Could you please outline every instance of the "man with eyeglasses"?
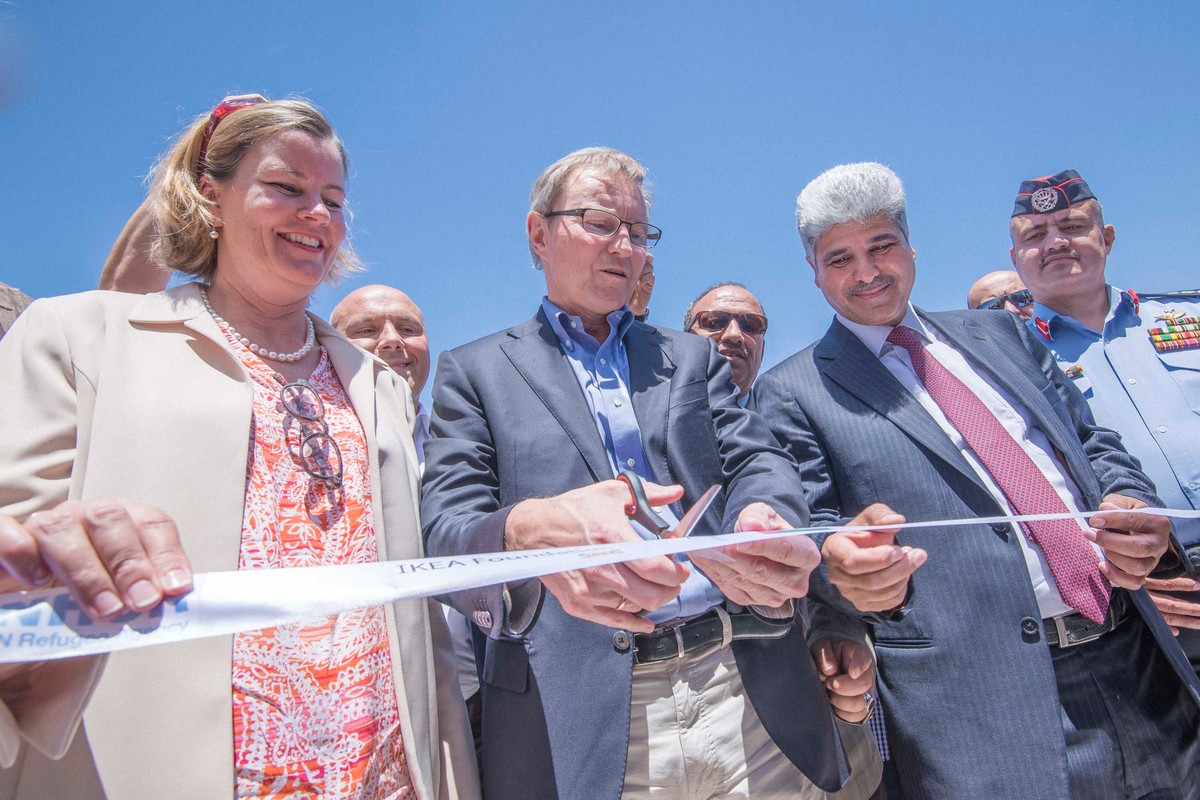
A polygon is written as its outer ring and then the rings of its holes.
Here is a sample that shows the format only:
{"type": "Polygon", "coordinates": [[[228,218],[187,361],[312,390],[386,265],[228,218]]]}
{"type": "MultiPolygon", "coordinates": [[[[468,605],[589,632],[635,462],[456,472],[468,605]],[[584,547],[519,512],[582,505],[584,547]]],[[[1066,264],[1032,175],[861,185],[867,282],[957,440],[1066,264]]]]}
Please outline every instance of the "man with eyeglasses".
{"type": "Polygon", "coordinates": [[[745,286],[737,282],[727,281],[715,285],[703,291],[688,307],[684,316],[683,330],[713,339],[719,352],[730,363],[734,383],[738,389],[739,404],[745,407],[762,361],[767,321],[760,302],[745,286]]]}
{"type": "MultiPolygon", "coordinates": [[[[1073,169],[1026,181],[1020,185],[1010,223],[1012,262],[1037,299],[1030,327],[1054,354],[1060,367],[1083,394],[1098,424],[1120,432],[1125,447],[1136,456],[1168,508],[1200,509],[1200,292],[1149,293],[1118,289],[1106,282],[1107,259],[1115,242],[1115,227],[1105,223],[1102,207],[1085,180],[1073,169]]],[[[1182,632],[1180,640],[1195,666],[1200,667],[1200,597],[1194,568],[1191,575],[1171,581],[1148,580],[1146,585],[1171,627],[1182,632]]],[[[1193,567],[1200,567],[1200,524],[1179,519],[1174,526],[1193,567]]]]}
{"type": "Polygon", "coordinates": [[[971,287],[968,297],[968,308],[987,310],[1005,310],[1025,320],[1032,318],[1034,299],[1032,293],[1025,286],[1016,272],[1012,270],[999,270],[988,273],[982,277],[971,287]]]}
{"type": "MultiPolygon", "coordinates": [[[[429,554],[445,556],[653,538],[626,518],[631,489],[614,477],[626,470],[645,480],[649,500],[668,520],[676,519],[713,483],[724,489],[692,535],[734,530],[775,530],[806,522],[807,510],[798,472],[757,416],[738,406],[730,389],[730,367],[709,343],[690,335],[636,322],[626,303],[660,229],[650,224],[643,166],[627,155],[608,148],[589,148],[568,155],[546,169],[534,184],[526,225],[533,264],[544,271],[547,291],[533,320],[440,355],[421,506],[429,554]]],[[[795,599],[805,595],[819,555],[807,537],[787,537],[679,558],[654,557],[454,594],[450,600],[488,636],[483,677],[482,775],[488,798],[583,800],[660,797],[821,798],[850,781],[844,796],[865,797],[878,785],[878,771],[849,770],[828,700],[795,620],[795,599]]],[[[857,620],[829,617],[830,635],[862,647],[864,632],[857,620]]],[[[856,722],[867,715],[867,701],[860,693],[838,711],[856,722]]],[[[829,589],[814,578],[813,591],[829,589]]]]}

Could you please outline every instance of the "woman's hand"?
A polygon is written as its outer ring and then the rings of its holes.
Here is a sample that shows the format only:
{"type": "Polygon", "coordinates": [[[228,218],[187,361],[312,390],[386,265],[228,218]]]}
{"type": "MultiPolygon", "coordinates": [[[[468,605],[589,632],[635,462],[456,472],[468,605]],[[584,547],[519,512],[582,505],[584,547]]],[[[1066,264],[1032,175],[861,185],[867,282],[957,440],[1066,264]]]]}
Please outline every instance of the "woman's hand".
{"type": "Polygon", "coordinates": [[[192,587],[192,572],[173,520],[159,508],[120,498],[79,501],[67,501],[50,510],[34,513],[23,524],[0,514],[0,592],[52,585],[56,581],[67,588],[85,611],[95,619],[109,619],[127,611],[143,612],[158,605],[164,597],[184,594],[192,587]]]}

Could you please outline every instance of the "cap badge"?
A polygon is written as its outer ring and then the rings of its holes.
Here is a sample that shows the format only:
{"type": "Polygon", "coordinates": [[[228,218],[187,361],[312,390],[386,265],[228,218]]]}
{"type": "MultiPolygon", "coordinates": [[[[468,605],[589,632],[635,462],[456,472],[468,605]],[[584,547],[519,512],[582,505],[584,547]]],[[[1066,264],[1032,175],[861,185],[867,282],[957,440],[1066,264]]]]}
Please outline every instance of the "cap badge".
{"type": "Polygon", "coordinates": [[[1040,213],[1045,213],[1054,209],[1058,203],[1058,198],[1056,190],[1048,187],[1044,187],[1034,192],[1030,199],[1031,205],[1034,210],[1040,213]]]}

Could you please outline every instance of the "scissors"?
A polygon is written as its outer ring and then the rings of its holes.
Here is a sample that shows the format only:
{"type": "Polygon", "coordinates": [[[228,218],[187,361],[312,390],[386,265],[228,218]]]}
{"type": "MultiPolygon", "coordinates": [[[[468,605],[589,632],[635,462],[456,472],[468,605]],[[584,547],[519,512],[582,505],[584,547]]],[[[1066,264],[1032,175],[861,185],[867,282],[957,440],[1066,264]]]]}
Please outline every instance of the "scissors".
{"type": "Polygon", "coordinates": [[[711,485],[686,512],[674,529],[653,509],[645,492],[642,478],[631,470],[622,470],[617,478],[630,488],[632,502],[624,507],[626,515],[660,538],[682,538],[688,536],[720,490],[720,485],[711,485]]]}

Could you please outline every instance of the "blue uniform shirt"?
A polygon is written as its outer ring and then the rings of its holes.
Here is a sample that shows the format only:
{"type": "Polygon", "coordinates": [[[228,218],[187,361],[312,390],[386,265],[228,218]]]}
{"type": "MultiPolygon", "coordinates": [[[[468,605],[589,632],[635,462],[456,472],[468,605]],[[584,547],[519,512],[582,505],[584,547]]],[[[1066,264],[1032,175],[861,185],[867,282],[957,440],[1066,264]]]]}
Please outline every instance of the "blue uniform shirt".
{"type": "MultiPolygon", "coordinates": [[[[1172,311],[1200,318],[1200,297],[1172,298],[1150,296],[1136,301],[1131,294],[1109,286],[1110,308],[1102,333],[1096,333],[1077,321],[1036,302],[1030,326],[1054,354],[1060,366],[1086,398],[1097,423],[1120,433],[1126,449],[1140,460],[1145,473],[1151,478],[1166,506],[1176,508],[1200,508],[1200,347],[1158,353],[1148,331],[1168,324],[1157,317],[1172,311]],[[1045,323],[1039,332],[1038,320],[1045,323]]],[[[1185,546],[1200,541],[1200,526],[1177,524],[1177,533],[1185,546]]]]}
{"type": "MultiPolygon", "coordinates": [[[[545,297],[541,306],[582,390],[615,475],[624,469],[630,469],[646,480],[662,482],[651,470],[645,452],[629,389],[629,365],[623,337],[635,320],[627,305],[607,316],[611,332],[602,344],[585,331],[581,318],[569,315],[545,297]]],[[[691,573],[676,599],[645,616],[657,624],[680,618],[695,616],[724,601],[724,596],[708,577],[692,566],[691,573]]],[[[633,529],[644,539],[658,538],[641,526],[631,522],[633,529]]],[[[679,520],[669,508],[662,508],[660,513],[672,525],[679,520]]],[[[687,562],[686,556],[676,556],[676,561],[687,562]]]]}

